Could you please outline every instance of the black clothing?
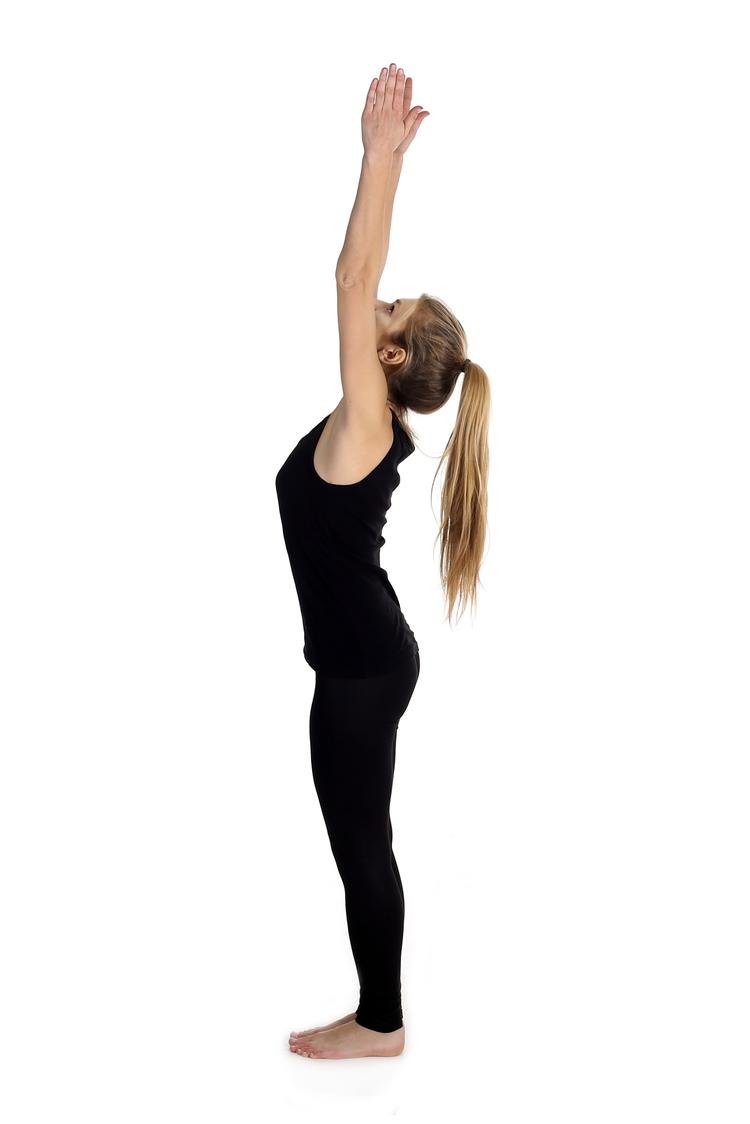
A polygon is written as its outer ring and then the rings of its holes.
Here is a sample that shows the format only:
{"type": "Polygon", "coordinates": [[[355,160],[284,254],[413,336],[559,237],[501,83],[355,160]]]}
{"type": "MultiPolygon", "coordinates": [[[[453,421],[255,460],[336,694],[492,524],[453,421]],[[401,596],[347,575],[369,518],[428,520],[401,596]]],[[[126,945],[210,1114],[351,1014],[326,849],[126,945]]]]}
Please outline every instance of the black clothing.
{"type": "Polygon", "coordinates": [[[394,771],[397,728],[416,686],[420,670],[419,651],[412,654],[410,663],[380,675],[365,678],[333,677],[317,672],[309,722],[313,777],[335,861],[344,886],[348,930],[360,985],[356,1020],[360,1025],[385,1033],[403,1026],[400,971],[404,921],[404,895],[392,845],[393,836],[389,810],[394,771]]]}
{"type": "Polygon", "coordinates": [[[393,445],[373,470],[354,484],[333,484],[323,480],[314,467],[313,456],[329,414],[298,442],[276,475],[275,482],[284,537],[300,606],[304,633],[303,656],[316,671],[340,677],[365,677],[393,669],[398,664],[409,666],[418,643],[402,611],[397,596],[380,561],[380,549],[385,541],[382,533],[393,492],[400,482],[398,465],[414,452],[415,446],[392,410],[393,445]]]}
{"type": "Polygon", "coordinates": [[[313,777],[333,853],[344,885],[347,925],[360,985],[357,1022],[376,1031],[389,1032],[402,1026],[400,967],[404,920],[404,894],[393,850],[389,807],[394,773],[397,729],[419,678],[419,647],[380,559],[382,533],[394,489],[400,484],[398,466],[416,448],[392,410],[393,443],[374,470],[353,484],[339,485],[322,480],[312,463],[318,440],[330,414],[300,439],[276,475],[276,488],[284,537],[301,611],[304,637],[303,656],[315,672],[315,688],[310,711],[309,730],[313,777]]]}

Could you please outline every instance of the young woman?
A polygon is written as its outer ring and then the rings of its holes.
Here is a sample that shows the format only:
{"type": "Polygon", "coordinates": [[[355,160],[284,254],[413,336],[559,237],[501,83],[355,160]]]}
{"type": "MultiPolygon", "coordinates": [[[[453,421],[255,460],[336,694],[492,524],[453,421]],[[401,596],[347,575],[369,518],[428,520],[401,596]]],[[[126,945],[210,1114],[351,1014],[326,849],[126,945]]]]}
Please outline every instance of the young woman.
{"type": "Polygon", "coordinates": [[[474,602],[485,540],[487,516],[489,382],[482,368],[467,360],[464,329],[445,305],[429,295],[383,303],[376,294],[386,259],[393,203],[403,157],[427,112],[411,104],[412,80],[393,64],[371,83],[362,117],[363,157],[359,185],[336,271],[342,395],[339,405],[299,441],[275,477],[282,527],[302,616],[305,658],[316,673],[309,723],[313,778],[335,860],[344,885],[348,930],[359,981],[359,1002],[356,1010],[331,1023],[289,1035],[289,1049],[308,1059],[398,1055],[404,1047],[400,970],[405,900],[393,848],[390,809],[397,730],[420,675],[419,646],[379,559],[386,514],[400,480],[398,466],[416,449],[404,411],[430,414],[448,401],[460,374],[464,373],[456,423],[440,461],[448,459],[441,506],[441,578],[448,602],[448,620],[457,600],[474,602]]]}

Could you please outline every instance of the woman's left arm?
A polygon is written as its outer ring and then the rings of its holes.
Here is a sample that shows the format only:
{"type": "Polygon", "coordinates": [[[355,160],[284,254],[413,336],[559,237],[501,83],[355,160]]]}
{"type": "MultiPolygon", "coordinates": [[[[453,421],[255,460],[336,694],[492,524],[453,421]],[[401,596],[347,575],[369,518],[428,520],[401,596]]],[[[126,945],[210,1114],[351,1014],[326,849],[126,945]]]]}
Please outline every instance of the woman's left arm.
{"type": "Polygon", "coordinates": [[[403,77],[403,71],[392,63],[390,68],[383,68],[380,77],[371,83],[361,121],[364,150],[359,183],[343,246],[336,264],[336,281],[345,287],[363,281],[377,290],[377,284],[384,269],[389,242],[394,198],[400,175],[402,159],[427,112],[420,106],[411,108],[412,79],[403,77]]]}
{"type": "MultiPolygon", "coordinates": [[[[422,122],[430,113],[421,106],[416,106],[420,111],[410,122],[406,136],[394,151],[392,156],[391,171],[384,207],[383,260],[385,266],[389,246],[394,199],[398,185],[403,163],[404,155],[415,136],[422,122]]],[[[406,77],[403,101],[403,110],[404,118],[408,119],[411,109],[413,82],[411,77],[406,77]]]]}
{"type": "Polygon", "coordinates": [[[391,165],[391,169],[384,203],[383,218],[383,251],[382,258],[383,266],[378,277],[379,282],[386,263],[389,246],[394,202],[403,163],[403,155],[394,152],[391,165]]]}

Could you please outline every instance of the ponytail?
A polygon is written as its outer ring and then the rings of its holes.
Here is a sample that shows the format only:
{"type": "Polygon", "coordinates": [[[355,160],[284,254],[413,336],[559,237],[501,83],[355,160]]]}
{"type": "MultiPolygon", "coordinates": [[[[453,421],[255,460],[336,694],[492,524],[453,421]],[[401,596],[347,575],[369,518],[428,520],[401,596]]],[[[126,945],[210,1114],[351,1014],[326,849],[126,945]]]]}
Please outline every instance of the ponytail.
{"type": "Polygon", "coordinates": [[[455,425],[438,465],[436,476],[444,459],[448,461],[441,496],[440,528],[437,536],[440,541],[440,578],[448,606],[447,617],[450,624],[454,607],[458,607],[459,619],[469,602],[475,607],[479,573],[484,554],[488,521],[488,500],[487,491],[489,468],[488,428],[491,399],[489,378],[483,368],[467,359],[463,371],[464,375],[455,425]]]}

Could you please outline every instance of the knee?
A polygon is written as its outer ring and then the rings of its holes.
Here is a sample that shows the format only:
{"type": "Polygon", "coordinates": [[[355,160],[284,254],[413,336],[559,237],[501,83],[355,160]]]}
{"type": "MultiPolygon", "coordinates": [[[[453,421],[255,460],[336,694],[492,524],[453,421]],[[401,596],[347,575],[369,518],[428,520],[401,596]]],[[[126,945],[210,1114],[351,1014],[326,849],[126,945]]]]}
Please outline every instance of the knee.
{"type": "Polygon", "coordinates": [[[331,836],[331,845],[338,868],[345,883],[355,883],[366,894],[376,896],[383,887],[389,887],[393,877],[392,854],[390,839],[386,831],[374,836],[352,838],[351,835],[331,836]]]}

